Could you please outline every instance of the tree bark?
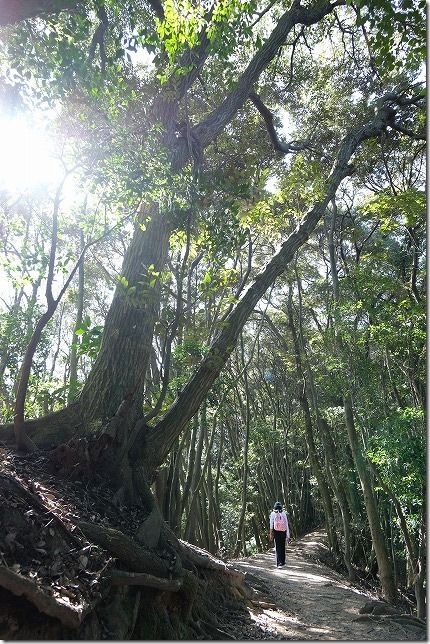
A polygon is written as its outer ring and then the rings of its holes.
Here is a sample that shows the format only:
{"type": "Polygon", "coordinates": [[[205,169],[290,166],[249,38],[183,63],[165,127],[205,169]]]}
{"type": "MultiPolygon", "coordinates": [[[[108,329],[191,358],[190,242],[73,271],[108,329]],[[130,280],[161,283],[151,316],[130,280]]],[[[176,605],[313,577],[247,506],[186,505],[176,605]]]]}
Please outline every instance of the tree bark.
{"type": "Polygon", "coordinates": [[[238,524],[236,538],[236,544],[234,553],[234,557],[237,558],[241,552],[246,556],[245,529],[245,519],[247,504],[247,485],[249,472],[248,471],[248,456],[251,418],[250,415],[250,395],[247,371],[245,363],[244,347],[243,342],[243,337],[241,334],[241,359],[243,370],[243,376],[245,399],[245,416],[244,420],[245,428],[243,447],[242,484],[242,488],[241,509],[238,524]]]}
{"type": "MultiPolygon", "coordinates": [[[[84,262],[81,262],[78,272],[77,308],[76,313],[75,328],[72,339],[72,347],[70,353],[70,374],[68,398],[69,403],[75,398],[77,389],[78,354],[77,346],[78,338],[76,331],[82,323],[83,318],[84,302],[85,269],[84,262]]],[[[80,247],[82,253],[85,246],[84,234],[82,228],[80,231],[80,247]]]]}
{"type": "Polygon", "coordinates": [[[136,420],[142,416],[142,406],[144,387],[144,378],[147,371],[151,353],[154,326],[158,316],[162,284],[161,277],[152,277],[154,273],[162,272],[165,266],[169,247],[170,227],[167,215],[159,211],[158,205],[151,204],[148,209],[142,209],[133,237],[125,257],[122,272],[122,280],[117,287],[105,324],[100,351],[78,400],[81,407],[83,420],[87,424],[104,422],[114,415],[122,402],[128,396],[132,396],[134,402],[127,418],[127,422],[131,427],[136,420]],[[144,231],[140,226],[146,226],[144,231]]]}
{"type": "MultiPolygon", "coordinates": [[[[397,603],[397,591],[392,566],[389,560],[383,531],[381,525],[377,505],[371,480],[358,438],[354,420],[352,395],[348,386],[343,396],[345,419],[349,442],[357,471],[362,487],[366,511],[372,539],[372,543],[378,563],[379,573],[383,593],[388,602],[397,603]]],[[[334,229],[337,209],[334,197],[332,201],[333,210],[329,236],[329,248],[334,300],[336,305],[341,302],[334,243],[334,229]]],[[[340,352],[344,353],[343,341],[335,324],[336,343],[340,352]]],[[[351,374],[345,372],[345,381],[350,382],[351,374]]]]}
{"type": "Polygon", "coordinates": [[[85,3],[72,0],[0,0],[0,26],[12,24],[35,17],[59,13],[63,11],[74,13],[85,12],[85,3]]]}
{"type": "Polygon", "coordinates": [[[292,305],[292,290],[290,286],[287,303],[288,317],[288,325],[292,335],[299,391],[299,400],[303,411],[305,431],[312,471],[316,478],[324,509],[325,515],[325,520],[329,544],[336,556],[339,551],[339,545],[335,527],[335,520],[332,501],[329,488],[325,477],[323,473],[314,438],[313,426],[308,397],[307,392],[307,384],[301,357],[303,348],[300,344],[299,338],[295,326],[292,305]]]}
{"type": "Polygon", "coordinates": [[[213,342],[208,354],[197,371],[192,377],[164,417],[157,425],[149,430],[147,438],[153,448],[145,457],[145,464],[149,472],[165,459],[176,439],[190,418],[194,415],[227,361],[236,344],[240,331],[259,300],[279,275],[283,273],[299,247],[303,245],[313,231],[326,210],[327,206],[334,197],[339,186],[343,179],[352,174],[353,170],[349,163],[352,156],[362,142],[379,135],[393,120],[395,112],[392,106],[381,101],[376,116],[366,125],[354,128],[342,141],[335,164],[325,184],[324,196],[305,216],[294,231],[283,244],[279,252],[272,258],[225,320],[223,328],[213,342]]]}
{"type": "Polygon", "coordinates": [[[398,596],[393,573],[393,569],[388,557],[385,541],[384,534],[381,527],[378,510],[372,484],[358,438],[354,422],[352,398],[350,394],[346,394],[344,398],[344,403],[345,417],[349,440],[357,470],[362,486],[366,511],[372,538],[372,542],[378,564],[379,572],[383,594],[387,601],[394,604],[397,602],[398,596]]]}

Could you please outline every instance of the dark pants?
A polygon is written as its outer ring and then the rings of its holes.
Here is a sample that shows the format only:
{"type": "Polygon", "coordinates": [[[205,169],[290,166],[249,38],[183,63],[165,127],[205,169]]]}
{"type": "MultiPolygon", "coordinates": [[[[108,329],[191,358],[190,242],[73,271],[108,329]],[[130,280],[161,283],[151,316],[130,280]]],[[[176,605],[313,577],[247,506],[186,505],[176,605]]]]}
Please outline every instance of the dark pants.
{"type": "Polygon", "coordinates": [[[275,546],[276,558],[276,565],[285,565],[285,559],[286,551],[285,553],[286,537],[286,531],[280,531],[273,529],[275,546]]]}

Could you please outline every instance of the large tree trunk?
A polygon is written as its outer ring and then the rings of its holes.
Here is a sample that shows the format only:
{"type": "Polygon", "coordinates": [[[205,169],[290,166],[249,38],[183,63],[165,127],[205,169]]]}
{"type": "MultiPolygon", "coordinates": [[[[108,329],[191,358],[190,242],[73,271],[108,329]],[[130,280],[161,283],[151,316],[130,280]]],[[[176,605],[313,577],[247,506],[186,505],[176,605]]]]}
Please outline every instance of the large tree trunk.
{"type": "MultiPolygon", "coordinates": [[[[153,472],[164,459],[187,423],[195,414],[232,352],[242,328],[257,303],[278,276],[283,273],[299,247],[307,240],[326,210],[328,204],[333,198],[342,180],[353,172],[348,161],[362,141],[376,136],[388,126],[394,115],[393,107],[382,103],[379,111],[369,124],[354,129],[344,139],[340,147],[337,160],[326,182],[325,195],[308,213],[248,289],[242,299],[233,309],[205,359],[163,419],[153,427],[148,428],[144,422],[138,423],[134,431],[141,436],[136,447],[141,449],[149,479],[153,472]]],[[[128,295],[124,286],[117,289],[106,323],[102,349],[100,355],[78,402],[80,409],[76,415],[78,405],[73,404],[71,424],[69,413],[54,415],[46,421],[51,430],[50,437],[52,441],[61,437],[65,440],[75,432],[84,432],[89,423],[94,429],[117,411],[125,396],[138,399],[131,417],[139,416],[137,409],[142,398],[143,385],[142,381],[148,361],[153,330],[159,299],[160,284],[156,284],[148,300],[141,302],[134,294],[128,295]],[[131,369],[127,359],[132,360],[131,369]]],[[[169,225],[164,214],[153,214],[144,234],[138,227],[125,260],[123,274],[127,281],[127,289],[136,285],[138,294],[142,292],[142,264],[148,266],[152,263],[157,268],[162,267],[168,248],[169,225]]],[[[47,444],[44,432],[40,430],[34,439],[37,445],[47,444]]],[[[32,428],[44,428],[43,420],[27,424],[30,436],[32,428]]]]}
{"type": "MultiPolygon", "coordinates": [[[[81,395],[81,422],[93,428],[116,413],[123,400],[127,400],[127,421],[130,425],[138,418],[154,325],[158,309],[160,284],[148,287],[151,278],[141,272],[153,264],[155,271],[163,270],[167,256],[170,226],[167,215],[158,211],[158,206],[153,203],[149,213],[150,218],[145,235],[138,226],[125,258],[122,276],[125,281],[119,285],[107,317],[101,350],[81,395]]],[[[316,24],[335,9],[336,3],[324,2],[306,8],[295,2],[280,18],[261,49],[257,51],[240,77],[235,88],[205,120],[191,128],[189,140],[176,136],[175,120],[179,103],[196,78],[208,54],[206,33],[202,34],[201,43],[191,51],[184,51],[182,64],[191,63],[190,71],[179,80],[176,73],[166,84],[153,104],[153,123],[161,126],[160,146],[170,152],[171,172],[180,172],[192,154],[197,167],[203,150],[220,134],[245,103],[262,73],[275,57],[294,27],[299,24],[308,25],[316,24]],[[189,142],[192,138],[199,150],[192,150],[189,142]]],[[[209,368],[207,379],[201,371],[199,375],[201,385],[194,405],[186,411],[187,420],[197,411],[198,407],[226,360],[248,315],[265,290],[284,269],[278,265],[274,274],[264,276],[269,279],[266,287],[254,289],[255,297],[248,300],[249,306],[239,308],[238,328],[227,347],[215,347],[209,359],[217,363],[216,369],[209,368]]],[[[0,13],[7,22],[15,22],[27,17],[71,8],[68,3],[33,2],[27,1],[21,11],[14,10],[13,4],[3,0],[0,13]]],[[[345,159],[341,159],[333,176],[341,174],[337,182],[331,181],[334,192],[330,192],[329,199],[333,198],[339,183],[350,171],[346,167],[350,156],[362,139],[359,133],[357,140],[354,135],[345,147],[350,150],[345,159]]],[[[305,240],[322,214],[321,210],[308,219],[309,226],[301,227],[301,244],[305,240]]],[[[166,418],[161,431],[168,436],[160,452],[163,461],[171,446],[171,432],[166,427],[166,418]]],[[[178,435],[184,427],[183,414],[174,435],[178,435]]],[[[17,436],[25,435],[25,429],[22,422],[17,436]]],[[[151,6],[156,12],[159,2],[153,2],[151,6]]]]}
{"type": "Polygon", "coordinates": [[[144,380],[151,354],[154,325],[158,318],[162,284],[160,277],[152,277],[156,273],[162,272],[165,266],[169,248],[170,226],[167,215],[159,210],[157,204],[151,204],[149,208],[142,207],[133,237],[125,257],[121,277],[106,319],[100,351],[82,392],[79,397],[83,419],[86,424],[105,422],[115,414],[125,398],[131,397],[132,403],[126,420],[131,424],[142,416],[142,405],[144,390],[144,380]]]}
{"type": "MultiPolygon", "coordinates": [[[[25,431],[38,448],[50,447],[99,431],[127,402],[126,409],[121,412],[121,435],[117,438],[121,445],[126,441],[129,430],[142,415],[142,405],[145,383],[144,378],[152,350],[153,330],[157,319],[162,285],[161,279],[151,277],[154,272],[162,271],[167,259],[170,231],[167,217],[158,211],[158,207],[154,204],[147,210],[142,209],[134,234],[124,261],[122,279],[118,285],[107,317],[101,346],[99,354],[80,395],[66,408],[44,418],[25,421],[25,431]]],[[[41,320],[27,351],[30,358],[24,363],[26,380],[21,375],[21,381],[27,383],[33,354],[46,319],[52,318],[52,311],[48,311],[41,320]]],[[[22,394],[18,392],[16,405],[23,409],[24,389],[22,394]]],[[[24,425],[23,411],[14,423],[24,425]]],[[[6,428],[6,436],[10,437],[10,429],[6,428]]]]}

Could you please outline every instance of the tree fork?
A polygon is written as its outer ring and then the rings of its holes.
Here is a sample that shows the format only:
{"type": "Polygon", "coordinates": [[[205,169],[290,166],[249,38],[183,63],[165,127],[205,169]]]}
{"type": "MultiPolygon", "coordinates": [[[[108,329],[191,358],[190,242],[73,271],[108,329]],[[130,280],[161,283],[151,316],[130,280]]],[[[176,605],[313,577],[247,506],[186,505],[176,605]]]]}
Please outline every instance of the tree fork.
{"type": "Polygon", "coordinates": [[[257,303],[267,290],[284,271],[296,252],[307,240],[324,214],[328,205],[332,201],[341,182],[353,173],[353,167],[348,162],[363,141],[379,136],[392,122],[396,112],[391,104],[385,104],[384,99],[379,99],[377,112],[373,119],[365,125],[354,128],[345,136],[340,145],[336,161],[330,174],[326,181],[326,189],[324,197],[305,215],[295,230],[283,244],[280,251],[272,258],[225,320],[223,328],[213,343],[205,359],[179,395],[163,419],[148,431],[146,444],[151,445],[151,451],[144,456],[149,479],[152,472],[164,459],[186,424],[195,414],[232,352],[240,332],[257,303]]]}

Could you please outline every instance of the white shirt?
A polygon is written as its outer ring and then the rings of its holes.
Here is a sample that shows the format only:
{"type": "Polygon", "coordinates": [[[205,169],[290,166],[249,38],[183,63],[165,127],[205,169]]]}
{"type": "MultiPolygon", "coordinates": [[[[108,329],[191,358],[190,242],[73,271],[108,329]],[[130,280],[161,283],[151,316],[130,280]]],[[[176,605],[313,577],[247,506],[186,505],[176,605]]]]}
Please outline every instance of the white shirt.
{"type": "MultiPolygon", "coordinates": [[[[280,513],[286,518],[287,524],[286,537],[289,538],[290,538],[290,533],[288,519],[287,514],[283,511],[280,513]]],[[[274,525],[275,511],[272,511],[270,517],[270,528],[271,530],[274,529],[274,525]]]]}

